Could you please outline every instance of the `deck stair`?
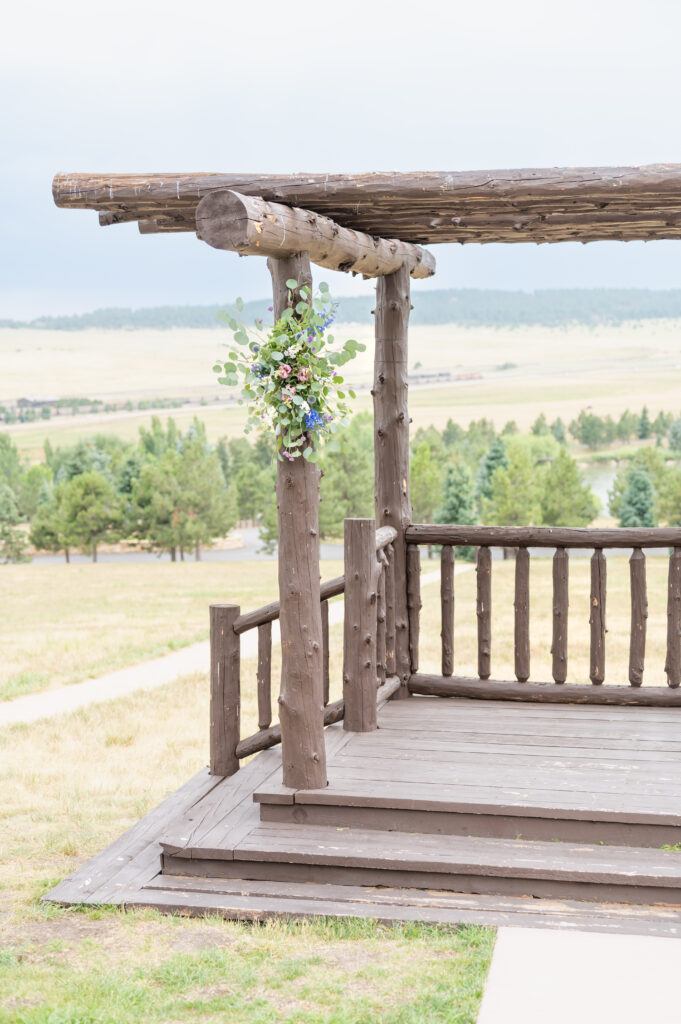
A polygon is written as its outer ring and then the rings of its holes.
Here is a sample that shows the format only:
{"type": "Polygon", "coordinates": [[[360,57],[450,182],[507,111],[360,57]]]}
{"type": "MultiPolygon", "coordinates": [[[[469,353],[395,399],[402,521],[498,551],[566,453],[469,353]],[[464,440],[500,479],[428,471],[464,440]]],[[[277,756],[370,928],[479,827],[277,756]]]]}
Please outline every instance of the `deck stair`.
{"type": "Polygon", "coordinates": [[[638,904],[681,906],[681,852],[671,849],[681,838],[681,740],[674,711],[645,708],[536,707],[513,703],[417,697],[408,702],[389,702],[380,710],[378,731],[368,734],[347,733],[338,725],[326,731],[330,784],[325,790],[293,791],[280,786],[280,772],[274,770],[238,802],[232,797],[219,812],[220,785],[161,837],[164,876],[206,879],[205,885],[238,879],[291,885],[305,882],[333,886],[386,886],[397,889],[638,904]]]}

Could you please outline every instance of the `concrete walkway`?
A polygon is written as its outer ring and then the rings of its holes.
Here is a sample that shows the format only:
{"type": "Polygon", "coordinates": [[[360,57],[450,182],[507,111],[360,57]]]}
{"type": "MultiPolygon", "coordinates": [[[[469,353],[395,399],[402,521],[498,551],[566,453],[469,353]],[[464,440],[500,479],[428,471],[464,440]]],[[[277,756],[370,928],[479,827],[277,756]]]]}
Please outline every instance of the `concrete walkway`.
{"type": "Polygon", "coordinates": [[[477,1024],[633,1024],[681,1024],[679,968],[681,961],[681,939],[630,935],[612,935],[590,932],[500,928],[477,1024]]]}
{"type": "MultiPolygon", "coordinates": [[[[0,727],[21,723],[29,723],[40,719],[71,712],[88,705],[125,696],[134,692],[154,689],[168,684],[181,677],[199,672],[209,673],[209,643],[205,641],[168,655],[151,660],[80,683],[28,695],[0,705],[0,727]]],[[[257,657],[257,630],[252,630],[241,636],[241,658],[257,657]]],[[[329,611],[330,625],[342,622],[344,615],[343,601],[331,605],[329,611]]],[[[422,575],[422,586],[438,581],[440,577],[439,569],[422,575]]],[[[272,634],[273,645],[279,642],[279,623],[274,622],[272,634]]],[[[469,571],[474,567],[468,563],[455,566],[455,574],[469,571]]]]}

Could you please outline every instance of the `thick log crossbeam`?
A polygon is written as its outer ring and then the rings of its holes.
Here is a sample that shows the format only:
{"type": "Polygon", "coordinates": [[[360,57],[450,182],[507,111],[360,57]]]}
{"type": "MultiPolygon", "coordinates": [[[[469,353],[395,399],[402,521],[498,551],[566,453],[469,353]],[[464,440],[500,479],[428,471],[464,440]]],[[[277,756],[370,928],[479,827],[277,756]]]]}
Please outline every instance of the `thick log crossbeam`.
{"type": "Polygon", "coordinates": [[[306,252],[311,262],[329,269],[360,274],[367,278],[375,278],[393,273],[406,263],[413,278],[426,278],[435,274],[435,258],[426,250],[417,245],[392,239],[381,238],[341,226],[329,218],[308,210],[291,207],[228,190],[210,193],[199,201],[196,212],[196,234],[214,248],[236,252],[242,255],[261,255],[277,259],[288,258],[299,252],[306,252]]]}

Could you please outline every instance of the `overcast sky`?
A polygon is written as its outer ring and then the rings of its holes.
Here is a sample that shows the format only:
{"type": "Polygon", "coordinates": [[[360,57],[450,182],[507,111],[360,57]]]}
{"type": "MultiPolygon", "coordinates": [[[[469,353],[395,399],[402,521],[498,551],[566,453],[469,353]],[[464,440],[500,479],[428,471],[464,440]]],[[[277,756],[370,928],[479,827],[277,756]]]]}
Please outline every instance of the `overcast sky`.
{"type": "MultiPolygon", "coordinates": [[[[672,0],[574,0],[564,5],[545,0],[407,3],[402,0],[298,0],[294,2],[204,0],[201,4],[120,0],[113,7],[73,0],[67,5],[26,0],[5,12],[0,39],[1,236],[0,317],[26,317],[101,307],[215,302],[266,295],[269,280],[262,260],[217,252],[188,235],[140,237],[134,225],[98,228],[96,213],[58,210],[51,200],[51,178],[56,171],[124,172],[214,171],[245,172],[439,170],[681,162],[681,2],[672,0]]],[[[436,278],[418,287],[487,287],[520,288],[595,286],[681,287],[681,242],[435,247],[439,268],[436,278]]],[[[367,289],[370,285],[326,272],[337,295],[367,289]]]]}

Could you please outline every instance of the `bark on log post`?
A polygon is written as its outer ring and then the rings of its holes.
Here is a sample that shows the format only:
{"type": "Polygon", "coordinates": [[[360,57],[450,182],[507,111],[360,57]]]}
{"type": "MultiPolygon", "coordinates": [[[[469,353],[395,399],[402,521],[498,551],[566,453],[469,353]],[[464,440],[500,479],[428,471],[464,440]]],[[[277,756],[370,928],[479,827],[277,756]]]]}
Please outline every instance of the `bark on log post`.
{"type": "Polygon", "coordinates": [[[378,565],[376,557],[374,519],[345,519],[344,529],[345,597],[343,695],[345,706],[344,730],[358,732],[369,732],[376,729],[376,691],[377,687],[376,654],[378,565]]]}
{"type": "Polygon", "coordinates": [[[420,590],[421,574],[421,557],[420,548],[416,545],[407,545],[407,596],[409,631],[409,648],[411,669],[412,673],[418,672],[419,656],[420,628],[420,613],[422,605],[420,590]]]}
{"type": "Polygon", "coordinates": [[[210,774],[229,777],[239,769],[239,761],[236,752],[240,737],[240,637],[234,631],[233,625],[240,613],[239,605],[210,605],[210,774]]]}
{"type": "Polygon", "coordinates": [[[367,279],[395,272],[406,262],[412,277],[425,279],[435,273],[435,260],[431,253],[412,243],[378,237],[341,226],[329,218],[308,210],[280,204],[228,190],[210,193],[200,200],[196,212],[196,231],[199,238],[215,248],[237,252],[242,255],[257,254],[281,259],[304,250],[312,262],[329,269],[362,274],[367,279]]]}
{"type": "Polygon", "coordinates": [[[395,586],[394,563],[394,549],[391,543],[385,550],[387,561],[385,572],[386,626],[386,672],[388,677],[395,676],[395,586]]]}
{"type": "Polygon", "coordinates": [[[258,723],[260,729],[266,729],[271,725],[272,717],[271,694],[271,678],[272,628],[271,621],[258,626],[258,656],[257,679],[258,713],[258,723]]]}
{"type": "Polygon", "coordinates": [[[325,708],[329,702],[330,686],[330,659],[329,636],[329,607],[328,600],[323,600],[321,604],[322,630],[323,668],[323,704],[325,708]]]}
{"type": "Polygon", "coordinates": [[[395,585],[394,617],[395,625],[395,673],[401,681],[395,699],[409,698],[408,681],[411,673],[409,646],[406,581],[407,575],[405,530],[413,518],[409,492],[409,419],[407,398],[408,354],[407,336],[410,307],[409,267],[404,266],[396,272],[378,279],[376,299],[374,385],[372,391],[374,402],[375,502],[377,526],[393,526],[398,532],[393,544],[393,566],[395,585]]]}
{"type": "Polygon", "coordinates": [[[485,680],[489,679],[491,672],[491,552],[489,547],[485,546],[479,548],[476,567],[477,579],[477,607],[478,629],[478,674],[480,679],[485,680]]]}
{"type": "MultiPolygon", "coordinates": [[[[282,738],[283,784],[296,789],[324,788],[327,784],[325,742],[323,720],[323,646],[320,589],[319,552],[319,470],[317,465],[300,457],[291,462],[281,461],[277,463],[278,559],[282,668],[279,708],[282,738]]],[[[294,279],[301,284],[311,284],[310,264],[305,254],[298,254],[288,259],[267,261],[272,276],[275,319],[281,316],[288,303],[287,279],[294,279]]]]}
{"type": "Polygon", "coordinates": [[[607,569],[605,557],[601,549],[596,549],[591,559],[591,593],[590,597],[591,611],[589,620],[591,629],[590,660],[590,680],[595,685],[601,685],[605,678],[605,644],[606,622],[606,577],[607,569]]]}
{"type": "Polygon", "coordinates": [[[443,545],[441,552],[441,620],[442,661],[442,675],[449,678],[453,673],[454,637],[454,604],[455,600],[454,587],[454,571],[455,559],[454,548],[450,545],[443,545]]]}
{"type": "Polygon", "coordinates": [[[668,686],[675,689],[681,685],[681,547],[676,547],[670,558],[668,582],[668,605],[667,650],[665,666],[667,677],[668,686]]]}
{"type": "Polygon", "coordinates": [[[645,555],[641,549],[634,549],[630,558],[631,620],[629,670],[629,680],[631,685],[637,687],[642,685],[645,659],[646,633],[648,610],[645,555]]]}
{"type": "Polygon", "coordinates": [[[377,635],[376,648],[377,682],[380,687],[386,679],[386,576],[388,561],[383,549],[377,553],[378,562],[377,567],[377,635]]]}
{"type": "Polygon", "coordinates": [[[518,682],[526,682],[530,675],[530,645],[529,624],[530,604],[529,581],[529,552],[527,548],[519,548],[516,555],[515,575],[514,630],[515,672],[518,682]]]}
{"type": "Polygon", "coordinates": [[[554,555],[552,567],[553,583],[553,599],[552,644],[551,648],[552,660],[552,675],[555,683],[562,684],[567,680],[568,654],[567,639],[568,635],[569,579],[569,557],[567,549],[558,547],[554,555]]]}

